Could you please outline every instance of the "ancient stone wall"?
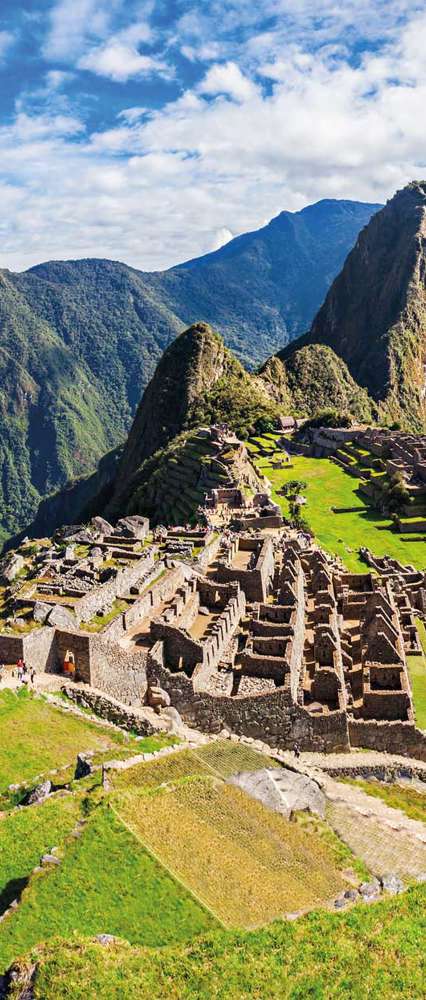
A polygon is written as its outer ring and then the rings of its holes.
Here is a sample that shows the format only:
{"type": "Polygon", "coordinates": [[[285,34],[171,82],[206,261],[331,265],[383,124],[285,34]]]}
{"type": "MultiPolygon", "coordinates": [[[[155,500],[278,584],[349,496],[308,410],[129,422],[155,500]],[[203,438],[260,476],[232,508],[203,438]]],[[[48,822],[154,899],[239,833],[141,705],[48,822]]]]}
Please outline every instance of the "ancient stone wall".
{"type": "Polygon", "coordinates": [[[158,731],[149,718],[133,712],[127,706],[109,698],[101,692],[86,687],[82,688],[64,684],[62,689],[68,697],[82,707],[91,709],[96,715],[107,720],[124,729],[134,732],[140,736],[150,736],[158,731]]]}
{"type": "Polygon", "coordinates": [[[73,654],[74,661],[76,666],[76,678],[86,683],[91,683],[91,649],[95,636],[87,634],[70,632],[58,628],[55,635],[54,654],[54,668],[57,672],[62,671],[64,662],[69,658],[69,653],[73,654]]]}
{"type": "Polygon", "coordinates": [[[349,720],[349,734],[351,747],[361,747],[381,751],[386,751],[391,753],[411,756],[419,760],[426,761],[426,734],[414,726],[412,722],[365,720],[349,720]]]}
{"type": "Polygon", "coordinates": [[[118,644],[101,636],[96,636],[91,644],[90,682],[93,687],[118,700],[130,706],[140,706],[143,702],[146,692],[147,685],[146,672],[146,651],[127,652],[118,644]]]}
{"type": "MultiPolygon", "coordinates": [[[[240,569],[220,562],[216,576],[220,582],[234,581],[238,582],[248,601],[253,602],[259,601],[264,602],[269,592],[275,566],[272,539],[268,537],[263,539],[257,559],[253,569],[240,569]]],[[[238,550],[255,550],[260,540],[248,538],[238,538],[238,550]]]]}
{"type": "Polygon", "coordinates": [[[291,749],[296,739],[302,750],[328,751],[348,748],[347,720],[344,712],[337,712],[321,717],[310,716],[303,708],[294,704],[288,688],[282,688],[272,693],[243,697],[233,697],[219,696],[200,691],[194,692],[192,681],[183,672],[173,673],[165,667],[162,642],[157,642],[149,653],[147,660],[147,671],[148,679],[154,678],[169,693],[172,705],[177,709],[188,724],[197,726],[206,732],[219,733],[224,727],[239,735],[244,735],[262,739],[274,746],[291,749]]]}
{"type": "Polygon", "coordinates": [[[111,607],[117,597],[127,594],[131,587],[138,583],[145,574],[154,567],[154,556],[155,550],[153,546],[139,559],[131,565],[119,570],[116,576],[110,580],[92,589],[77,601],[74,608],[77,621],[88,621],[97,613],[100,608],[104,609],[111,607]]]}

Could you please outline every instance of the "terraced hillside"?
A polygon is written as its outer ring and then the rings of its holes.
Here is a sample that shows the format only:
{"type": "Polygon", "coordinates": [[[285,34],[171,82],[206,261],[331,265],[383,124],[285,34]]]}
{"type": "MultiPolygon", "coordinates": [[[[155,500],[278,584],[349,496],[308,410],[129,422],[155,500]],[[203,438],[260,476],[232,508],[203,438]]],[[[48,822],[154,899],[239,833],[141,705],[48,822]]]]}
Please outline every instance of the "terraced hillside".
{"type": "MultiPolygon", "coordinates": [[[[260,474],[266,476],[272,486],[272,494],[275,501],[281,506],[284,516],[290,517],[289,497],[282,494],[281,489],[292,480],[306,483],[303,493],[307,501],[303,509],[303,516],[321,545],[330,553],[341,557],[348,569],[354,572],[365,572],[365,563],[359,558],[359,548],[366,547],[376,556],[388,555],[404,564],[423,570],[426,565],[426,555],[425,534],[416,532],[407,534],[398,533],[391,517],[383,514],[372,504],[371,498],[360,488],[365,484],[364,469],[368,467],[361,464],[361,457],[348,456],[348,465],[342,461],[337,462],[330,459],[293,456],[283,468],[282,452],[272,437],[251,438],[249,445],[254,463],[260,474]],[[347,473],[350,466],[353,475],[347,473]]],[[[372,467],[372,472],[381,475],[380,471],[372,467]]]]}
{"type": "Polygon", "coordinates": [[[349,442],[340,447],[333,458],[347,473],[356,477],[359,481],[359,491],[373,507],[395,515],[395,529],[403,535],[410,534],[411,542],[426,541],[426,490],[418,487],[411,487],[396,476],[390,475],[386,468],[386,464],[380,457],[376,457],[371,451],[353,442],[349,442]]]}
{"type": "MultiPolygon", "coordinates": [[[[354,998],[365,989],[370,997],[394,1000],[392,985],[397,974],[403,995],[420,1000],[424,887],[411,888],[402,897],[368,905],[358,902],[348,915],[326,912],[332,898],[349,888],[348,907],[354,887],[369,874],[344,841],[350,838],[344,816],[341,841],[328,821],[306,813],[287,820],[227,781],[233,774],[281,766],[253,747],[228,740],[172,750],[109,773],[109,789],[102,787],[100,769],[77,781],[67,760],[72,748],[92,747],[94,763],[135,753],[152,754],[168,737],[139,739],[50,706],[41,698],[4,692],[0,695],[2,742],[12,747],[19,712],[19,733],[12,777],[34,783],[43,747],[43,731],[35,726],[33,743],[30,735],[36,711],[48,712],[49,747],[45,765],[56,765],[56,782],[68,785],[38,804],[15,807],[11,790],[3,796],[0,820],[0,973],[16,964],[7,1000],[22,1000],[24,987],[35,1000],[82,1000],[96,995],[121,1000],[175,997],[191,999],[213,996],[236,999],[250,994],[293,999],[295,986],[301,996],[354,998]],[[315,907],[314,913],[284,922],[281,915],[315,907]]],[[[412,808],[412,793],[397,792],[397,808],[412,808]]]]}

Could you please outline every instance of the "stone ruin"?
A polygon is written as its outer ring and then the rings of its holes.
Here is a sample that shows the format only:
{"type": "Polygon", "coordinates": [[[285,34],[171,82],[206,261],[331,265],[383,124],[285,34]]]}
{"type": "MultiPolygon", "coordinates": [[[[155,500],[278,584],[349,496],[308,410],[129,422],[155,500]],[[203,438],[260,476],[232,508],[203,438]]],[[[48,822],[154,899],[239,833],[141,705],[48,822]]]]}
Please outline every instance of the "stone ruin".
{"type": "MultiPolygon", "coordinates": [[[[147,519],[136,515],[120,519],[114,527],[99,516],[86,525],[69,526],[36,550],[25,582],[18,578],[9,583],[14,613],[31,608],[34,628],[24,635],[0,633],[0,660],[11,665],[21,656],[35,671],[61,671],[66,663],[75,667],[74,675],[100,698],[112,698],[127,706],[164,705],[204,731],[220,733],[221,729],[263,740],[277,747],[327,751],[366,745],[426,758],[426,738],[415,726],[406,658],[420,650],[414,614],[426,615],[425,575],[386,557],[379,559],[366,552],[367,572],[348,574],[307,538],[283,526],[281,514],[272,508],[268,494],[259,493],[248,502],[239,488],[232,484],[216,492],[216,500],[227,514],[226,528],[158,526],[152,544],[147,519]],[[91,632],[90,621],[100,616],[100,626],[91,632]]],[[[10,556],[3,561],[4,578],[15,570],[10,556]]]]}

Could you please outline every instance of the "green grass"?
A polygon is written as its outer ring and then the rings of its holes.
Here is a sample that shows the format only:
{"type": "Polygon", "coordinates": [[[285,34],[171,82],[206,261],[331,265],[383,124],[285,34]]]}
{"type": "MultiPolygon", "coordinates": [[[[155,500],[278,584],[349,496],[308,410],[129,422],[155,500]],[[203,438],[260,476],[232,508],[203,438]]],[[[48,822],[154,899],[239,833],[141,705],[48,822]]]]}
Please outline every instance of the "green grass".
{"type": "Polygon", "coordinates": [[[125,827],[111,810],[101,805],[89,819],[80,839],[70,839],[61,865],[34,876],[24,893],[19,908],[0,925],[0,969],[6,968],[14,958],[40,942],[48,940],[56,935],[72,938],[76,931],[88,936],[104,932],[123,937],[133,943],[160,946],[173,942],[190,942],[198,934],[216,926],[214,919],[162,868],[125,827]]]}
{"type": "Polygon", "coordinates": [[[426,568],[426,546],[422,541],[416,542],[411,539],[404,541],[401,535],[391,530],[392,522],[373,509],[358,491],[359,479],[349,475],[340,467],[329,459],[318,459],[295,455],[292,469],[273,469],[270,459],[255,459],[256,466],[271,482],[273,489],[273,498],[280,505],[284,515],[289,516],[288,500],[276,493],[290,479],[300,479],[308,484],[303,492],[308,501],[303,510],[303,518],[308,522],[318,541],[329,553],[339,556],[351,572],[366,572],[366,565],[359,559],[358,548],[367,547],[377,556],[389,555],[404,564],[411,564],[420,570],[426,568]],[[360,508],[352,513],[334,513],[331,508],[353,508],[360,508]]]}
{"type": "MultiPolygon", "coordinates": [[[[29,956],[28,965],[39,957],[40,963],[35,979],[35,1000],[85,1000],[92,997],[104,997],[112,1000],[273,1000],[398,1000],[423,1000],[425,982],[426,888],[417,886],[399,897],[368,905],[361,904],[346,914],[315,912],[293,923],[276,922],[261,931],[240,933],[223,931],[199,938],[189,946],[153,950],[133,948],[123,941],[106,948],[87,940],[54,942],[40,953],[29,956]]],[[[9,1000],[17,1000],[20,995],[16,986],[9,1000]]]]}
{"type": "Polygon", "coordinates": [[[80,812],[80,797],[73,795],[61,797],[55,796],[39,806],[25,809],[15,810],[0,821],[0,913],[6,909],[12,900],[18,896],[32,870],[39,862],[41,856],[55,846],[60,845],[73,828],[80,812]]]}
{"type": "MultiPolygon", "coordinates": [[[[71,764],[79,751],[96,750],[100,752],[123,742],[125,738],[119,731],[100,726],[73,715],[64,713],[41,698],[35,697],[23,690],[16,694],[8,689],[0,692],[0,793],[5,791],[9,785],[31,780],[37,775],[62,766],[71,764]]],[[[135,748],[139,745],[134,741],[135,748]]]]}
{"type": "Polygon", "coordinates": [[[382,800],[390,807],[401,810],[412,819],[426,823],[426,783],[424,793],[420,792],[413,788],[409,787],[404,788],[396,784],[391,784],[355,779],[344,778],[343,781],[360,788],[367,793],[382,800]]]}
{"type": "Polygon", "coordinates": [[[104,615],[96,615],[87,622],[82,622],[81,627],[84,631],[95,632],[99,632],[108,624],[121,613],[127,610],[128,605],[125,601],[116,599],[113,604],[109,612],[104,615]]]}
{"type": "Polygon", "coordinates": [[[407,665],[411,684],[415,716],[416,722],[419,728],[426,729],[426,631],[424,623],[418,618],[416,622],[419,636],[423,650],[423,654],[412,656],[407,656],[407,665]]]}

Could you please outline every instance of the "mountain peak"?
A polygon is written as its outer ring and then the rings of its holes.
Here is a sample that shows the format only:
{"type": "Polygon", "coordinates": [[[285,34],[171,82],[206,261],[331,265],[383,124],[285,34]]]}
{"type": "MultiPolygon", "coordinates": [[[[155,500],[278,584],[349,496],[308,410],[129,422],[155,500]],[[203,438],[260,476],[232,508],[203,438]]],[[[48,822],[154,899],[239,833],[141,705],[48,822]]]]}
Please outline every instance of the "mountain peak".
{"type": "Polygon", "coordinates": [[[397,192],[363,229],[341,272],[333,283],[304,343],[323,343],[333,348],[346,362],[352,375],[379,403],[384,413],[414,430],[424,430],[426,422],[425,384],[426,335],[426,243],[424,225],[426,201],[426,181],[413,181],[397,192]]]}

